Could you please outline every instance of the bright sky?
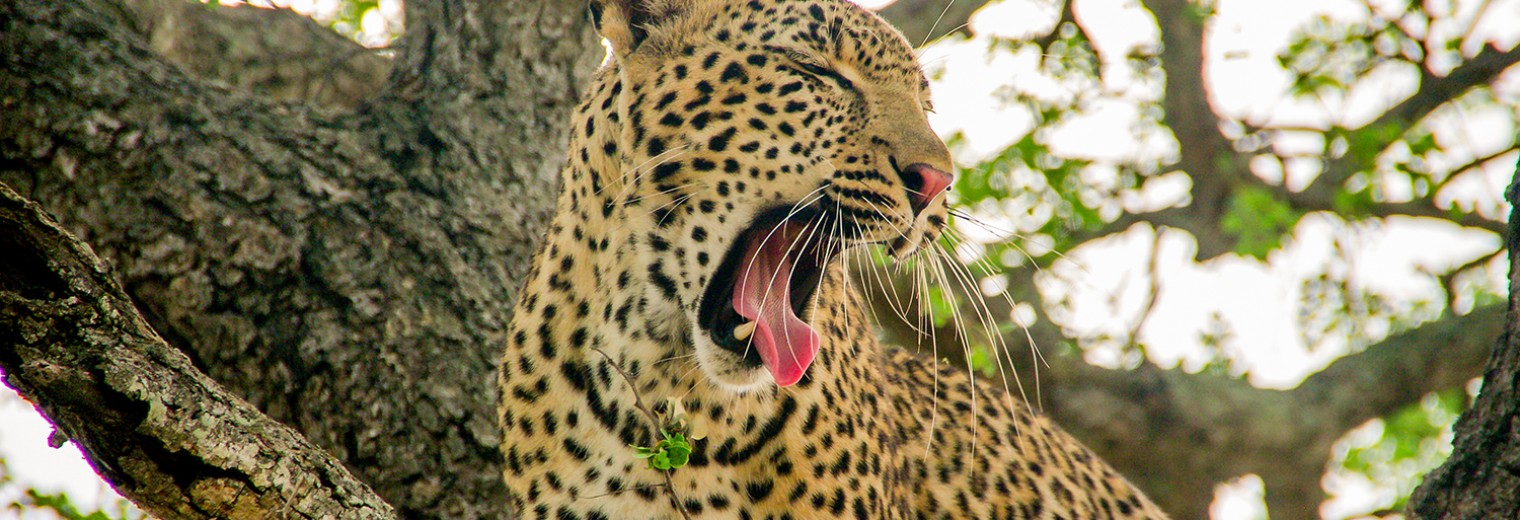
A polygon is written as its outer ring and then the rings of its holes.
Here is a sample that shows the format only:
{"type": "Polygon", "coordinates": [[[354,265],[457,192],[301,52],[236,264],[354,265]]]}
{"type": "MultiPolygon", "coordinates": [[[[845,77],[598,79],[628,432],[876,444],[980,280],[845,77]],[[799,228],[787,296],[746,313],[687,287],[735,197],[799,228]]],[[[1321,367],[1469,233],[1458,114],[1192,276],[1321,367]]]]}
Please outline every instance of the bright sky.
{"type": "MultiPolygon", "coordinates": [[[[1333,337],[1312,349],[1304,344],[1298,322],[1303,279],[1326,270],[1337,255],[1351,259],[1331,271],[1396,302],[1444,301],[1443,292],[1430,275],[1490,253],[1500,244],[1496,236],[1430,220],[1396,219],[1350,231],[1331,215],[1312,215],[1300,221],[1292,239],[1263,262],[1231,256],[1200,264],[1192,262],[1194,243],[1187,233],[1139,228],[1078,249],[1051,270],[1065,281],[1046,279],[1047,296],[1065,294],[1076,304],[1062,323],[1082,336],[1107,332],[1123,337],[1146,302],[1154,247],[1159,296],[1140,336],[1157,364],[1195,369],[1208,360],[1199,338],[1210,321],[1227,323],[1232,335],[1227,354],[1258,386],[1289,388],[1347,351],[1346,341],[1333,337]]],[[[968,161],[995,152],[1029,132],[1034,120],[1024,107],[999,101],[998,91],[1010,88],[1041,99],[1084,99],[1085,115],[1054,131],[1049,142],[1059,152],[1103,161],[1166,157],[1176,149],[1170,134],[1146,123],[1133,101],[1159,98],[1159,84],[1138,78],[1122,65],[1105,68],[1106,84],[1040,74],[1034,52],[988,51],[988,34],[1013,37],[1050,27],[1056,19],[1055,7],[1043,0],[1006,0],[983,9],[972,22],[976,40],[946,39],[922,51],[923,62],[935,71],[936,110],[931,120],[943,136],[962,131],[968,143],[959,160],[968,161]]],[[[1299,101],[1286,98],[1289,78],[1278,66],[1276,57],[1296,28],[1321,15],[1340,21],[1365,20],[1369,9],[1354,0],[1220,0],[1207,48],[1209,85],[1216,111],[1257,125],[1358,126],[1414,91],[1415,71],[1388,67],[1377,75],[1383,80],[1357,87],[1345,98],[1299,101]]],[[[0,451],[20,479],[47,491],[64,491],[88,504],[100,497],[101,485],[71,446],[56,451],[45,446],[50,429],[23,401],[0,395],[0,451]]],[[[1470,107],[1434,115],[1439,139],[1447,150],[1444,164],[1461,164],[1504,148],[1516,132],[1514,113],[1470,107]]],[[[1119,54],[1155,46],[1158,36],[1154,21],[1136,0],[1078,0],[1076,13],[1103,54],[1119,54]]],[[[1486,169],[1452,183],[1441,199],[1495,218],[1508,212],[1501,196],[1516,161],[1513,154],[1490,161],[1486,169]]],[[[1392,499],[1390,492],[1343,475],[1325,481],[1337,496],[1321,510],[1330,519],[1369,511],[1392,499]]],[[[1496,0],[1487,4],[1489,15],[1471,29],[1467,53],[1475,52],[1477,42],[1492,40],[1507,48],[1520,39],[1520,29],[1503,21],[1520,19],[1520,0],[1496,0]]],[[[1214,518],[1260,518],[1261,481],[1248,475],[1221,492],[1214,518]]],[[[1145,194],[1123,203],[1129,209],[1165,207],[1185,198],[1189,181],[1181,174],[1148,184],[1145,194]]],[[[1315,175],[1310,161],[1282,163],[1263,160],[1252,167],[1263,179],[1301,187],[1315,175]]],[[[1279,153],[1321,154],[1325,143],[1306,132],[1275,145],[1279,153]]],[[[1480,0],[1454,2],[1462,21],[1423,27],[1434,34],[1462,34],[1480,0]]],[[[1505,281],[1502,263],[1471,282],[1502,293],[1505,281]]],[[[290,0],[291,7],[319,13],[336,8],[333,0],[290,0]]],[[[1510,73],[1497,90],[1510,99],[1520,96],[1520,74],[1510,73]]],[[[1088,359],[1104,365],[1118,362],[1115,348],[1096,348],[1088,359]]],[[[363,32],[383,34],[386,20],[363,20],[363,32]]],[[[1395,182],[1384,190],[1391,199],[1411,196],[1395,182]]],[[[399,2],[385,1],[386,12],[399,12],[399,2]]],[[[15,518],[15,512],[0,510],[0,520],[15,518]]],[[[1391,0],[1374,0],[1374,5],[1397,5],[1391,0]]],[[[868,6],[891,0],[860,0],[868,6]]],[[[1379,336],[1387,331],[1371,330],[1361,334],[1379,336]]],[[[10,500],[0,488],[0,504],[10,500]]]]}

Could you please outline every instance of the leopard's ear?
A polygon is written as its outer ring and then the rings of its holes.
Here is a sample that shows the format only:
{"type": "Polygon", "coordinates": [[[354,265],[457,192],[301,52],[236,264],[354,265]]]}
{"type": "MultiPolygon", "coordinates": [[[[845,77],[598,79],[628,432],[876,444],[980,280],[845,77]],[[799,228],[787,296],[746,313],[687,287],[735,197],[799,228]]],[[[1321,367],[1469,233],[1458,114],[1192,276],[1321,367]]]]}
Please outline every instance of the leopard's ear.
{"type": "Polygon", "coordinates": [[[697,0],[590,0],[591,15],[598,32],[610,42],[617,57],[621,59],[632,53],[662,26],[669,26],[690,12],[697,0]]]}

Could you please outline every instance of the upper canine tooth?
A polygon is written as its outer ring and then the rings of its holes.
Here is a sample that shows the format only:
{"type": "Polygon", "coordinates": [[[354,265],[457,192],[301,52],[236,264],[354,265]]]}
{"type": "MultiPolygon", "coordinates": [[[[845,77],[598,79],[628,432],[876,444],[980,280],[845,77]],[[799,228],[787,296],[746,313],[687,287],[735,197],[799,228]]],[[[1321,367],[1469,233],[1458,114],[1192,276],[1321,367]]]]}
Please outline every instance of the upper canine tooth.
{"type": "Polygon", "coordinates": [[[749,321],[735,327],[733,331],[733,336],[740,341],[748,339],[752,334],[757,323],[753,321],[749,321]]]}

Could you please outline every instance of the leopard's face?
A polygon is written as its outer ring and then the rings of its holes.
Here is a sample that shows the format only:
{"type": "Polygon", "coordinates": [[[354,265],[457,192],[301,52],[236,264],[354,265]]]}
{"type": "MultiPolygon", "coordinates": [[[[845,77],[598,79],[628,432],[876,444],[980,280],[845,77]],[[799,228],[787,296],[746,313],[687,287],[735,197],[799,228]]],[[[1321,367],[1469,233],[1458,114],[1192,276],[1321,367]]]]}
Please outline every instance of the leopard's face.
{"type": "Polygon", "coordinates": [[[720,385],[738,391],[799,383],[820,346],[820,333],[810,321],[820,295],[817,290],[824,272],[849,248],[880,243],[899,258],[933,243],[945,223],[944,192],[952,181],[949,152],[928,126],[929,92],[911,48],[893,29],[872,14],[844,0],[804,1],[658,1],[653,14],[667,17],[622,34],[602,15],[603,32],[613,42],[622,91],[611,108],[623,122],[615,146],[621,150],[621,178],[605,180],[615,221],[634,227],[638,261],[688,334],[704,373],[720,385]]]}

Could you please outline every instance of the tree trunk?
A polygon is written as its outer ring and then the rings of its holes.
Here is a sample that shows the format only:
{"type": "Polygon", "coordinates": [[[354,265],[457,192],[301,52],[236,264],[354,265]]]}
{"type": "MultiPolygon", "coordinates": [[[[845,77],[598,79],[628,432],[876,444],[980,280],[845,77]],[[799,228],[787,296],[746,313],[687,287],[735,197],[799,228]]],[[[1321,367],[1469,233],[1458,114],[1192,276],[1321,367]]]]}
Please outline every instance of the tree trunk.
{"type": "MultiPolygon", "coordinates": [[[[1413,518],[1430,519],[1520,518],[1520,256],[1515,253],[1520,243],[1520,213],[1512,209],[1506,243],[1510,252],[1510,292],[1506,324],[1487,363],[1482,388],[1472,407],[1461,416],[1456,425],[1452,456],[1441,466],[1427,476],[1408,502],[1408,511],[1413,518]]],[[[1520,164],[1506,194],[1512,207],[1520,206],[1520,164]]]]}
{"type": "Polygon", "coordinates": [[[101,260],[33,204],[0,184],[0,249],[8,253],[0,257],[0,345],[0,365],[7,383],[31,399],[59,426],[51,442],[56,446],[72,438],[86,454],[95,471],[147,512],[161,518],[247,519],[280,518],[395,518],[392,508],[327,453],[222,388],[193,367],[186,356],[167,344],[147,325],[101,260]]]}
{"type": "Polygon", "coordinates": [[[142,27],[110,1],[17,1],[0,7],[0,181],[41,203],[113,265],[122,285],[154,328],[215,380],[341,459],[405,517],[504,518],[492,376],[516,289],[547,220],[570,110],[601,53],[580,3],[544,0],[478,5],[449,1],[408,3],[409,33],[399,45],[396,69],[385,86],[352,111],[267,101],[251,93],[227,90],[188,75],[157,57],[129,27],[142,27]]]}

